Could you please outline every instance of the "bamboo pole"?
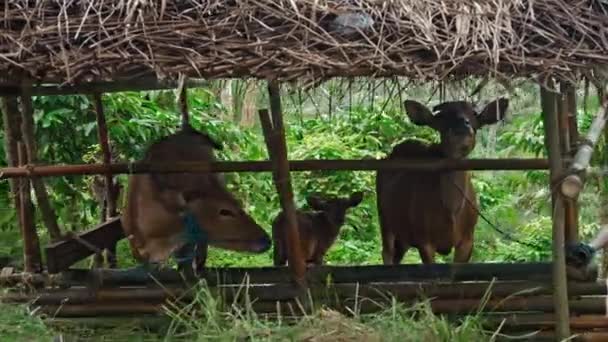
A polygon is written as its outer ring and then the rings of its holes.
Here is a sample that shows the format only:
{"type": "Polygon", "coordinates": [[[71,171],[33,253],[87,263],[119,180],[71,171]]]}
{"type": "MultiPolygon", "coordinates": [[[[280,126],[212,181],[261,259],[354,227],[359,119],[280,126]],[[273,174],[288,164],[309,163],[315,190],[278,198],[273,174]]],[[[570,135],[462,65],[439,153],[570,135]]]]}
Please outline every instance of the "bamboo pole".
{"type": "Polygon", "coordinates": [[[178,93],[178,100],[181,116],[181,126],[182,130],[190,127],[190,120],[188,108],[188,101],[187,88],[186,84],[188,79],[182,76],[179,81],[178,93]]]}
{"type": "Polygon", "coordinates": [[[137,316],[149,314],[155,314],[162,313],[163,309],[161,304],[153,304],[133,302],[127,302],[117,303],[98,303],[82,305],[74,305],[66,304],[51,306],[41,306],[38,312],[46,314],[52,317],[85,317],[108,316],[122,316],[126,315],[137,316]]]}
{"type": "MultiPolygon", "coordinates": [[[[561,144],[562,159],[570,157],[572,153],[572,139],[577,136],[577,125],[572,125],[576,120],[576,105],[575,88],[569,82],[560,82],[560,98],[558,102],[559,124],[560,128],[561,144]]],[[[565,235],[566,243],[573,243],[579,241],[578,226],[578,198],[563,198],[565,215],[565,235]]]]}
{"type": "MultiPolygon", "coordinates": [[[[17,98],[12,97],[1,98],[1,108],[3,117],[4,137],[5,155],[8,166],[15,167],[19,166],[19,161],[18,142],[21,136],[20,127],[20,116],[17,98]]],[[[19,185],[21,181],[17,179],[10,179],[9,184],[11,197],[19,223],[19,227],[22,227],[21,216],[20,217],[21,207],[19,185]]]]}
{"type": "MultiPolygon", "coordinates": [[[[105,174],[172,173],[195,172],[268,172],[273,170],[272,161],[243,161],[241,162],[215,162],[211,163],[191,162],[184,162],[168,164],[154,164],[141,162],[102,164],[41,165],[29,165],[25,167],[8,167],[0,168],[0,179],[34,176],[38,177],[105,174]]],[[[453,160],[445,159],[433,160],[415,159],[381,160],[372,159],[366,160],[296,160],[288,161],[290,171],[352,170],[356,171],[397,170],[415,171],[482,170],[546,170],[550,167],[547,159],[521,159],[471,159],[453,160]]]]}
{"type": "MultiPolygon", "coordinates": [[[[417,282],[362,284],[351,283],[327,284],[317,284],[308,288],[306,292],[314,299],[334,298],[343,300],[355,298],[374,300],[380,300],[393,297],[397,300],[402,301],[431,298],[438,299],[481,299],[488,293],[491,299],[503,298],[514,296],[521,298],[527,297],[550,296],[554,290],[550,281],[492,281],[470,282],[442,282],[424,281],[417,282]]],[[[66,289],[49,289],[32,293],[12,291],[0,295],[0,302],[5,303],[29,303],[39,305],[58,305],[63,303],[78,304],[113,301],[118,302],[131,300],[149,303],[160,303],[167,300],[179,300],[187,302],[193,301],[197,293],[186,285],[164,284],[162,288],[152,284],[147,287],[105,287],[97,290],[87,287],[74,287],[66,289]]],[[[212,286],[208,289],[214,295],[218,295],[228,302],[243,298],[246,294],[251,301],[282,301],[293,300],[303,294],[300,288],[290,283],[260,284],[248,284],[245,290],[242,284],[236,284],[212,286]]],[[[571,297],[586,296],[607,296],[606,283],[594,282],[570,282],[568,286],[571,297]]]]}
{"type": "Polygon", "coordinates": [[[272,147],[269,146],[276,171],[275,176],[275,182],[277,189],[282,210],[286,218],[286,222],[288,253],[288,265],[295,282],[299,285],[305,287],[306,265],[301,249],[296,212],[291,181],[284,127],[279,85],[275,82],[270,82],[268,88],[273,128],[272,133],[266,132],[268,136],[267,141],[272,143],[272,147]]]}
{"type": "Polygon", "coordinates": [[[553,269],[553,281],[555,289],[553,296],[553,303],[556,314],[556,330],[558,338],[562,340],[570,337],[569,316],[566,269],[565,260],[565,221],[564,208],[562,199],[557,192],[553,191],[553,184],[559,178],[562,171],[559,136],[558,117],[556,110],[556,95],[541,85],[541,103],[545,135],[545,141],[549,159],[550,167],[550,187],[552,195],[553,269]]]}
{"type": "MultiPolygon", "coordinates": [[[[93,95],[94,101],[97,125],[98,140],[101,147],[103,158],[103,164],[107,165],[112,163],[110,147],[107,126],[102,99],[102,94],[97,93],[93,95]]],[[[104,178],[105,198],[102,213],[102,223],[117,215],[116,204],[116,195],[117,195],[113,177],[111,173],[105,173],[104,178]]],[[[116,243],[107,248],[108,252],[108,260],[110,268],[115,268],[117,265],[116,254],[116,243]]],[[[103,255],[96,253],[95,258],[95,263],[96,267],[101,267],[103,264],[103,255]]]]}
{"type": "Polygon", "coordinates": [[[561,186],[561,193],[568,198],[576,198],[580,193],[584,185],[584,181],[582,175],[589,165],[594,148],[599,140],[608,119],[608,98],[604,98],[586,137],[579,147],[572,164],[570,167],[568,176],[563,179],[561,186]]]}
{"type": "MultiPolygon", "coordinates": [[[[132,91],[146,91],[157,90],[174,89],[178,87],[179,82],[175,80],[160,80],[155,77],[141,77],[133,79],[131,78],[107,82],[95,82],[83,83],[75,85],[45,84],[31,87],[31,96],[47,96],[68,95],[85,94],[110,93],[132,91]]],[[[17,85],[7,87],[3,87],[0,96],[21,96],[21,88],[17,85]]],[[[189,78],[186,84],[190,88],[208,88],[210,83],[206,80],[189,78]]]]}
{"type": "MultiPolygon", "coordinates": [[[[30,181],[27,179],[21,179],[19,183],[20,195],[20,212],[21,234],[23,239],[24,269],[26,273],[36,273],[40,272],[42,268],[40,247],[38,235],[35,225],[34,216],[34,207],[31,201],[30,192],[30,181]]],[[[26,149],[23,143],[19,142],[18,145],[18,153],[19,163],[23,164],[28,160],[26,149]]]]}
{"type": "MultiPolygon", "coordinates": [[[[467,264],[433,264],[429,265],[419,264],[400,265],[338,266],[324,266],[310,267],[307,272],[307,278],[311,284],[325,283],[329,277],[333,283],[357,283],[361,284],[398,282],[443,281],[489,281],[495,278],[501,281],[526,279],[532,281],[546,282],[551,280],[552,263],[523,263],[518,264],[496,263],[467,264]]],[[[44,282],[74,286],[80,286],[90,284],[101,284],[105,286],[141,286],[158,282],[165,284],[174,284],[184,282],[177,270],[169,269],[154,271],[145,271],[100,269],[95,270],[71,268],[59,275],[42,275],[24,280],[20,273],[0,277],[0,283],[15,284],[24,281],[44,282]]],[[[206,268],[201,276],[209,285],[224,284],[240,284],[246,279],[249,284],[267,284],[290,283],[292,278],[285,267],[231,267],[227,268],[206,268]]]]}
{"type": "MultiPolygon", "coordinates": [[[[32,98],[31,93],[31,84],[26,80],[23,84],[21,97],[22,113],[21,127],[23,138],[27,152],[28,159],[27,162],[28,165],[33,165],[38,163],[37,145],[35,140],[35,136],[32,98]]],[[[43,181],[38,177],[31,175],[31,181],[43,221],[48,231],[52,241],[58,241],[61,237],[61,232],[58,225],[56,216],[51,206],[49,198],[43,181]]]]}

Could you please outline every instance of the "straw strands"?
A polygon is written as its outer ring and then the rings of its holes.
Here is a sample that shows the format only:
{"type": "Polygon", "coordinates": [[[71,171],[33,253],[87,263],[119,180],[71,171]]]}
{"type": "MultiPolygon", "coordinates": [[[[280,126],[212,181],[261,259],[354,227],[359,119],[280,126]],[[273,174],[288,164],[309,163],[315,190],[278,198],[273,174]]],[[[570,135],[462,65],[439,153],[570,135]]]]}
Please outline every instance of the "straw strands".
{"type": "Polygon", "coordinates": [[[176,78],[180,74],[203,78],[252,77],[290,81],[298,78],[320,80],[330,77],[368,76],[373,77],[402,76],[420,80],[443,80],[475,75],[542,77],[552,75],[571,80],[581,77],[605,78],[597,69],[608,63],[608,6],[600,0],[331,0],[79,0],[14,0],[3,3],[0,21],[0,74],[8,80],[29,76],[38,81],[65,83],[115,80],[122,76],[134,77],[152,73],[162,77],[176,78]]]}

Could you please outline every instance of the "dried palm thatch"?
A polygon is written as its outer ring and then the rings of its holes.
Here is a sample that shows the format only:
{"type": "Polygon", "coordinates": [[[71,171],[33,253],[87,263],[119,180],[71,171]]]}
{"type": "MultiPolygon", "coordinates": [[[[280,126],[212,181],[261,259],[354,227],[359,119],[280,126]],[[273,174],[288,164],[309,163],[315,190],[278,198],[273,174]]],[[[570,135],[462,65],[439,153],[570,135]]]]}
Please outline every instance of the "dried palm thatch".
{"type": "Polygon", "coordinates": [[[287,81],[302,78],[320,80],[335,76],[402,76],[423,80],[441,80],[471,75],[540,76],[552,75],[571,80],[582,76],[593,77],[597,66],[608,65],[608,7],[603,0],[241,0],[13,0],[4,2],[0,36],[0,74],[11,80],[26,76],[45,82],[74,83],[115,79],[120,75],[134,76],[151,72],[161,77],[175,78],[180,74],[206,78],[243,77],[273,78],[287,81]]]}

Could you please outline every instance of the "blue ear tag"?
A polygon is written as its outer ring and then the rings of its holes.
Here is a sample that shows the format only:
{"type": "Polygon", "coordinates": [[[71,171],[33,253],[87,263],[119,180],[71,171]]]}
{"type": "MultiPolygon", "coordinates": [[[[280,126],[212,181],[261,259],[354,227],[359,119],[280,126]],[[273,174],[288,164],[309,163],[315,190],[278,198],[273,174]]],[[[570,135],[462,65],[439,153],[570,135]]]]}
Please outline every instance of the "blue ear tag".
{"type": "Polygon", "coordinates": [[[190,262],[194,257],[194,246],[198,244],[203,245],[207,245],[208,241],[208,236],[206,231],[200,227],[195,217],[191,212],[187,211],[182,219],[183,231],[182,235],[184,240],[186,244],[192,246],[192,249],[188,248],[188,251],[186,255],[180,255],[176,257],[178,263],[190,262]]]}

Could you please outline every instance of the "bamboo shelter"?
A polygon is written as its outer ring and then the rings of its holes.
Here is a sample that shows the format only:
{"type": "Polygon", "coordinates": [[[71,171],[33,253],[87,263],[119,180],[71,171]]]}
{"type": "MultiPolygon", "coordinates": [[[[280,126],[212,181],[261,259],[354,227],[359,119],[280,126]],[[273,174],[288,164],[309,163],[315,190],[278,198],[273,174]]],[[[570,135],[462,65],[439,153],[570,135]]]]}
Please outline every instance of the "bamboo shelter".
{"type": "MultiPolygon", "coordinates": [[[[31,284],[35,293],[9,292],[4,301],[29,302],[58,317],[114,316],[155,314],[169,297],[188,300],[178,273],[171,271],[133,276],[114,269],[86,270],[71,268],[76,262],[105,249],[112,251],[124,236],[110,195],[112,175],[121,173],[172,172],[272,172],[283,210],[288,214],[289,270],[273,267],[208,269],[204,277],[219,290],[229,293],[247,277],[259,313],[291,310],[302,293],[302,285],[327,303],[342,310],[361,297],[376,299],[388,294],[408,304],[421,295],[438,297],[431,305],[436,313],[465,314],[476,308],[489,285],[494,289],[488,305],[514,329],[525,331],[541,328],[549,338],[566,338],[578,332],[592,339],[606,337],[605,304],[607,286],[593,282],[567,282],[564,243],[578,240],[577,194],[581,191],[590,156],[605,125],[607,102],[603,103],[587,138],[581,138],[577,130],[575,84],[584,79],[603,89],[607,77],[608,45],[605,28],[608,21],[608,6],[604,0],[489,0],[463,1],[412,0],[378,1],[367,0],[129,1],[84,0],[67,2],[44,0],[20,0],[4,3],[0,41],[0,88],[8,165],[0,169],[0,178],[9,178],[24,242],[24,271],[3,269],[0,279],[5,285],[31,284]],[[379,170],[384,169],[434,170],[549,170],[553,200],[553,262],[536,264],[479,264],[328,267],[307,268],[301,261],[290,172],[309,170],[379,170]],[[507,86],[511,78],[535,79],[540,86],[548,159],[398,160],[288,160],[281,103],[281,85],[298,81],[312,87],[333,77],[401,78],[446,82],[472,77],[493,78],[507,86]],[[269,105],[259,111],[270,157],[268,161],[217,162],[211,165],[193,164],[157,165],[112,162],[101,98],[103,93],[206,86],[206,80],[221,78],[255,78],[268,80],[269,105]],[[103,163],[84,165],[40,165],[34,131],[32,97],[87,93],[94,96],[103,163]],[[100,173],[106,181],[108,220],[98,227],[75,235],[62,232],[48,198],[44,177],[100,173]],[[41,248],[33,220],[30,186],[52,241],[45,249],[46,265],[42,265],[41,248]],[[151,283],[154,278],[172,286],[163,290],[151,283]],[[332,286],[320,286],[329,275],[333,280],[332,286]]],[[[361,302],[359,310],[366,312],[376,310],[372,302],[361,302]]]]}

